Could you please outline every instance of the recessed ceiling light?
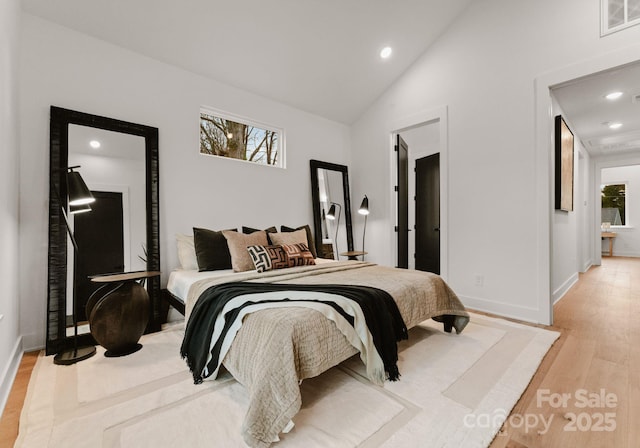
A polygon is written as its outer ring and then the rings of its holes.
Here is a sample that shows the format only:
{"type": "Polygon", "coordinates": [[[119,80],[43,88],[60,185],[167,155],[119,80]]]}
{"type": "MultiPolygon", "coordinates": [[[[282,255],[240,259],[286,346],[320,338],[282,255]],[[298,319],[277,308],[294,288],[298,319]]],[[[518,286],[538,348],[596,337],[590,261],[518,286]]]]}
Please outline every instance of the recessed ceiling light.
{"type": "Polygon", "coordinates": [[[623,92],[617,91],[616,92],[612,92],[606,95],[605,98],[609,100],[615,100],[619,98],[623,95],[623,92]]]}
{"type": "Polygon", "coordinates": [[[390,57],[392,53],[392,48],[388,46],[386,46],[381,50],[380,55],[381,58],[386,59],[390,57]]]}
{"type": "Polygon", "coordinates": [[[95,140],[93,140],[89,142],[89,144],[92,148],[96,149],[100,148],[101,145],[99,141],[95,140]]]}
{"type": "Polygon", "coordinates": [[[620,129],[618,128],[622,127],[622,123],[616,122],[612,123],[610,123],[609,126],[610,129],[620,129]]]}

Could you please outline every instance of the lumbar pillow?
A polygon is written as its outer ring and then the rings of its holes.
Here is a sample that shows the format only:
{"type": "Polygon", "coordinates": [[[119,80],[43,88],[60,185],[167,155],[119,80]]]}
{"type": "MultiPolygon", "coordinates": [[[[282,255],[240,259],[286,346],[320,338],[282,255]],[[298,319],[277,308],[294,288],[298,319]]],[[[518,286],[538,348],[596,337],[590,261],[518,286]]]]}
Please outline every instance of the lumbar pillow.
{"type": "Polygon", "coordinates": [[[181,267],[184,270],[198,270],[198,265],[193,236],[181,234],[176,234],[178,256],[181,267]]]}
{"type": "Polygon", "coordinates": [[[267,246],[268,244],[267,236],[265,231],[259,231],[249,234],[244,234],[233,231],[223,231],[222,233],[226,239],[230,254],[231,254],[231,264],[234,271],[241,272],[254,269],[254,265],[247,249],[250,246],[258,245],[267,246]]]}
{"type": "Polygon", "coordinates": [[[231,269],[232,265],[230,252],[226,240],[221,231],[215,231],[194,227],[194,243],[198,267],[199,271],[209,271],[227,269],[231,269]]]}
{"type": "Polygon", "coordinates": [[[306,243],[314,258],[317,258],[317,254],[316,249],[314,242],[314,238],[313,233],[309,225],[300,226],[296,228],[292,228],[287,226],[282,225],[280,229],[282,233],[283,232],[294,232],[298,230],[304,229],[306,233],[307,239],[306,243]]]}
{"type": "Polygon", "coordinates": [[[246,247],[257,271],[261,272],[292,267],[310,265],[316,265],[311,253],[305,244],[295,244],[291,245],[272,245],[264,246],[258,245],[246,247]]]}
{"type": "Polygon", "coordinates": [[[263,272],[275,269],[280,269],[289,267],[289,263],[287,255],[282,246],[276,245],[271,245],[265,246],[256,245],[247,247],[249,253],[255,267],[258,272],[263,272]]]}

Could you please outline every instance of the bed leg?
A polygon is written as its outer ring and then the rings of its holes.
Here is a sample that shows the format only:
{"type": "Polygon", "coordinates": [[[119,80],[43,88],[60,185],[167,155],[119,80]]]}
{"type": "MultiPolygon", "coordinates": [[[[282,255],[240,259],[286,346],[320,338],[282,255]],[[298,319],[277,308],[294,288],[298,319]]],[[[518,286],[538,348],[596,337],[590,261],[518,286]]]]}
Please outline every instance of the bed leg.
{"type": "Polygon", "coordinates": [[[455,316],[450,315],[441,316],[443,317],[442,323],[443,322],[445,332],[450,333],[452,332],[455,316]]]}

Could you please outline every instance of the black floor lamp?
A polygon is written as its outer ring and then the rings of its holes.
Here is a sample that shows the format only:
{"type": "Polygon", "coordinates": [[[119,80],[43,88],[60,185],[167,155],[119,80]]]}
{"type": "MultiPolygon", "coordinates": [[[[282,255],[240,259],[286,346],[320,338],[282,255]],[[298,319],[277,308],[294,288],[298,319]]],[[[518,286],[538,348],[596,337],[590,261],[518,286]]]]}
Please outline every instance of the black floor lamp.
{"type": "Polygon", "coordinates": [[[369,213],[369,206],[368,197],[365,195],[359,208],[358,213],[365,216],[364,217],[365,221],[364,220],[363,237],[362,249],[363,255],[363,262],[365,257],[364,251],[365,253],[365,238],[367,221],[367,217],[369,213]]]}
{"type": "Polygon", "coordinates": [[[335,259],[339,259],[338,241],[337,238],[340,218],[341,208],[340,204],[334,203],[332,202],[326,217],[331,220],[336,220],[336,227],[334,240],[336,249],[335,259]],[[336,205],[338,209],[337,219],[336,217],[336,205]]]}
{"type": "MultiPolygon", "coordinates": [[[[66,175],[69,210],[69,214],[74,214],[91,211],[89,204],[96,201],[81,176],[79,172],[73,170],[80,166],[68,167],[67,177],[66,175]]],[[[75,288],[74,288],[72,304],[72,313],[74,329],[74,343],[73,348],[61,352],[55,355],[54,359],[54,363],[60,365],[71,365],[93,356],[96,352],[96,346],[78,347],[78,329],[76,309],[76,303],[75,288]]],[[[64,222],[76,255],[78,251],[78,246],[70,226],[65,208],[56,189],[61,207],[64,222]]]]}

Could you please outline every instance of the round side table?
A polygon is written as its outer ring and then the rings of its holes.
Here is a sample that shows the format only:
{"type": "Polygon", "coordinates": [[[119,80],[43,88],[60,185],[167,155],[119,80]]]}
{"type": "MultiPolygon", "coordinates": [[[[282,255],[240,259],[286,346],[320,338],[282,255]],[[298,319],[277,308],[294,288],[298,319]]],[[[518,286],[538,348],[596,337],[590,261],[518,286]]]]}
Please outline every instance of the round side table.
{"type": "Polygon", "coordinates": [[[364,255],[368,254],[368,252],[364,251],[349,251],[347,252],[340,253],[340,256],[347,256],[349,261],[350,260],[357,260],[358,255],[359,256],[363,256],[363,261],[364,259],[364,255]]]}
{"type": "Polygon", "coordinates": [[[86,315],[88,316],[91,334],[99,344],[106,349],[105,356],[109,357],[124,356],[138,351],[142,346],[138,342],[145,330],[149,319],[150,311],[150,302],[148,294],[143,284],[145,279],[160,275],[159,271],[140,271],[127,273],[104,275],[92,277],[90,281],[104,284],[91,295],[86,305],[86,315]]]}

